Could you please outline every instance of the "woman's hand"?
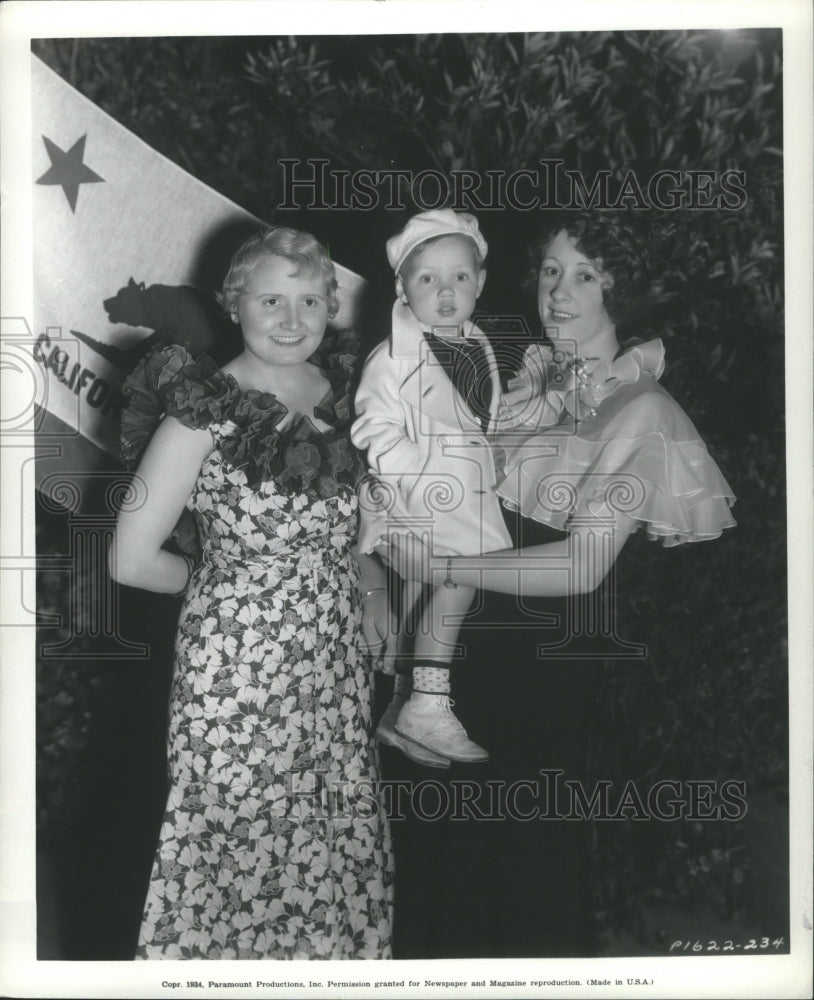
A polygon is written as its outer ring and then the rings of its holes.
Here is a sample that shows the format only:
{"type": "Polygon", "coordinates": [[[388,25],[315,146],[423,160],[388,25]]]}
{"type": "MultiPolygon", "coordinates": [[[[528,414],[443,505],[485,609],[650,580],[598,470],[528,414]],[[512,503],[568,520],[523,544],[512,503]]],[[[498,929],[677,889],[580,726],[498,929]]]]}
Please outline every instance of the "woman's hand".
{"type": "Polygon", "coordinates": [[[362,622],[363,644],[369,656],[373,657],[375,668],[390,675],[394,672],[398,627],[396,618],[391,608],[386,588],[375,588],[362,596],[362,622]]]}

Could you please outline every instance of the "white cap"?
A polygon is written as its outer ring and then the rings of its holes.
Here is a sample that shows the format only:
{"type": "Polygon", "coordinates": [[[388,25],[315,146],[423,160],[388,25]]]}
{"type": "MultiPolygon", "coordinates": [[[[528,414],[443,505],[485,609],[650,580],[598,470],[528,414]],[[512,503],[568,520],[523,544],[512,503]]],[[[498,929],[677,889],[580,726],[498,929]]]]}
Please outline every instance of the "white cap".
{"type": "Polygon", "coordinates": [[[409,254],[421,244],[431,238],[452,235],[462,235],[469,238],[475,243],[481,262],[485,259],[488,248],[487,242],[479,230],[477,219],[469,213],[459,212],[446,208],[421,213],[411,218],[401,232],[387,240],[386,248],[388,260],[396,275],[409,254]]]}

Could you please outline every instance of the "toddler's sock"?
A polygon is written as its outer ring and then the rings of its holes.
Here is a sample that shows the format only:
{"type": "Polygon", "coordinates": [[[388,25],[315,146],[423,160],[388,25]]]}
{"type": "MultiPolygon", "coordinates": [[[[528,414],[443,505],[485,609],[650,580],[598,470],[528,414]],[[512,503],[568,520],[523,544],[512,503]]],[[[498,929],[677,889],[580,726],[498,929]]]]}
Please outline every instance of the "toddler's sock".
{"type": "Polygon", "coordinates": [[[417,693],[449,695],[451,689],[450,680],[450,669],[448,665],[434,661],[424,661],[419,664],[413,666],[412,676],[413,690],[417,693]]]}

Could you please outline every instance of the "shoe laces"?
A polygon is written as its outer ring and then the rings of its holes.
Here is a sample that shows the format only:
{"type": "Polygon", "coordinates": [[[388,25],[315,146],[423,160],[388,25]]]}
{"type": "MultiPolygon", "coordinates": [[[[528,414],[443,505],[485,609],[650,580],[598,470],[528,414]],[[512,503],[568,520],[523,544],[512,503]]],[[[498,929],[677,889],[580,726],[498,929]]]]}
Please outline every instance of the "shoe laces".
{"type": "Polygon", "coordinates": [[[455,706],[455,702],[452,698],[443,696],[438,698],[438,703],[442,713],[449,719],[452,726],[456,732],[467,735],[464,727],[451,710],[455,706]]]}

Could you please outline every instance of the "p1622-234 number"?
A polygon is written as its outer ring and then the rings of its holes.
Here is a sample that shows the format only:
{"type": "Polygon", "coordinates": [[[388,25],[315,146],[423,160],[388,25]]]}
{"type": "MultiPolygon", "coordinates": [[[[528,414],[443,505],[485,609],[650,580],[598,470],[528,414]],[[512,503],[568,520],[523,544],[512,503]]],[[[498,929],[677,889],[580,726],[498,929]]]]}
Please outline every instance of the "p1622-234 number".
{"type": "Polygon", "coordinates": [[[720,943],[716,940],[710,940],[705,943],[699,940],[674,940],[669,948],[669,954],[677,954],[709,952],[744,952],[766,950],[772,949],[777,950],[786,945],[783,937],[771,939],[767,936],[757,939],[751,938],[745,943],[736,943],[731,940],[727,939],[720,943]]]}

